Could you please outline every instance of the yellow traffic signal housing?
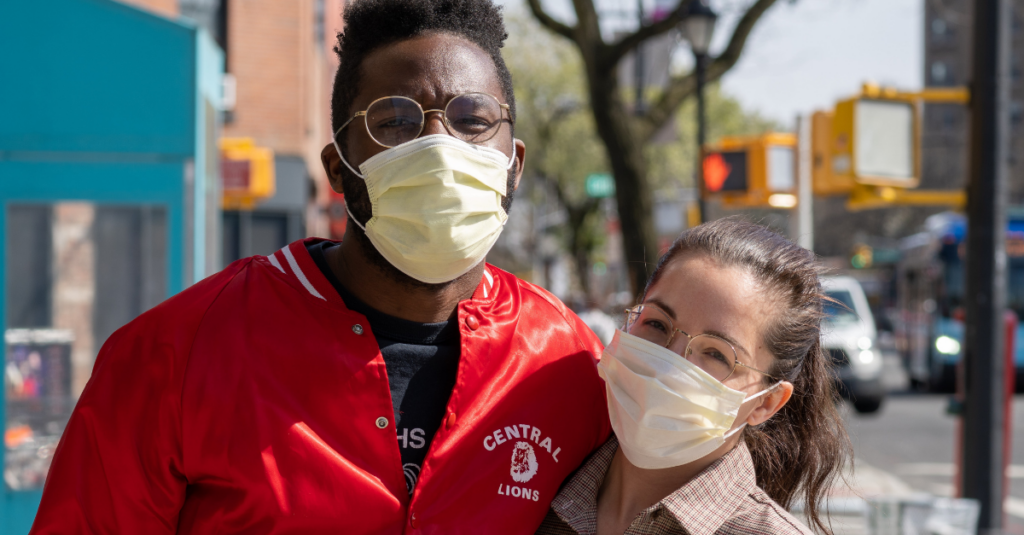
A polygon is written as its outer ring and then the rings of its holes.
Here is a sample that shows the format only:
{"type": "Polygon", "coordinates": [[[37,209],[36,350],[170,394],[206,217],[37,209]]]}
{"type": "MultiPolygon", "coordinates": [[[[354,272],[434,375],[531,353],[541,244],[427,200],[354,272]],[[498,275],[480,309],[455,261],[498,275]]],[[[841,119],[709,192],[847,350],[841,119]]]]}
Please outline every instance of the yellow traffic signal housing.
{"type": "Polygon", "coordinates": [[[724,137],[717,144],[705,147],[703,164],[704,192],[706,198],[720,199],[725,207],[752,207],[769,206],[781,208],[792,208],[795,204],[796,135],[783,133],[771,133],[755,137],[724,137]]]}
{"type": "Polygon", "coordinates": [[[857,184],[850,193],[846,206],[848,210],[855,211],[882,208],[898,205],[905,206],[948,206],[956,210],[963,210],[966,206],[966,191],[962,189],[958,190],[924,190],[857,184]]]}
{"type": "Polygon", "coordinates": [[[915,188],[919,184],[920,170],[920,123],[917,103],[921,95],[901,93],[892,89],[882,89],[870,84],[865,84],[862,95],[839,102],[836,106],[832,121],[831,172],[834,180],[844,180],[863,185],[915,188]]]}
{"type": "Polygon", "coordinates": [[[811,120],[811,148],[812,186],[814,195],[822,196],[847,195],[853,190],[855,182],[851,176],[845,174],[839,175],[832,172],[833,160],[833,123],[834,113],[819,111],[813,114],[811,120]]]}
{"type": "Polygon", "coordinates": [[[221,138],[220,143],[221,154],[222,206],[226,209],[251,209],[260,201],[273,196],[276,188],[273,150],[265,147],[258,147],[252,138],[221,138]]]}

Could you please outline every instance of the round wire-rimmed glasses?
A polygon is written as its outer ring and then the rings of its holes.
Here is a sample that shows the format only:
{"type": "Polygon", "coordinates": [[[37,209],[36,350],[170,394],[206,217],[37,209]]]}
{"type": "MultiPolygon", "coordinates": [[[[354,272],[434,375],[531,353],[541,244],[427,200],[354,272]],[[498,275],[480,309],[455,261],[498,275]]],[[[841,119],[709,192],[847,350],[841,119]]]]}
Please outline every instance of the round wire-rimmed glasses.
{"type": "Polygon", "coordinates": [[[510,105],[501,103],[495,96],[485,93],[473,92],[459,95],[449,100],[444,109],[424,110],[418,102],[410,98],[401,96],[387,96],[375,100],[363,111],[357,112],[335,132],[335,137],[356,118],[363,117],[367,132],[372,140],[383,147],[391,148],[419,137],[425,127],[426,113],[441,113],[446,130],[454,137],[473,144],[481,144],[494,137],[505,119],[505,112],[510,110],[510,105]]]}
{"type": "Polygon", "coordinates": [[[681,333],[689,339],[682,356],[693,364],[697,366],[719,381],[724,381],[733,375],[737,367],[742,367],[773,378],[771,374],[740,362],[736,350],[731,343],[716,335],[705,333],[692,336],[684,331],[677,329],[668,313],[655,305],[643,304],[626,310],[626,319],[625,332],[666,348],[671,344],[676,334],[681,333]]]}

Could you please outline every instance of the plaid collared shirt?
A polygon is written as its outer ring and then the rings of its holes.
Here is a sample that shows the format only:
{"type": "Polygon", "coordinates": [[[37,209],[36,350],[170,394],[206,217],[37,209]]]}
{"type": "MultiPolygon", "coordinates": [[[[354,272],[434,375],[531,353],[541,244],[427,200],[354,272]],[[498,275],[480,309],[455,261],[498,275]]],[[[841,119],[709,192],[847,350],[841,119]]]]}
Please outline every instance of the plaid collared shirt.
{"type": "MultiPolygon", "coordinates": [[[[754,466],[747,446],[741,441],[739,445],[678,490],[639,514],[624,535],[748,535],[752,534],[789,535],[810,535],[811,531],[775,502],[757,486],[754,466]]],[[[553,501],[548,514],[536,535],[595,535],[597,527],[597,494],[618,446],[615,436],[595,452],[567,482],[553,501]]]]}

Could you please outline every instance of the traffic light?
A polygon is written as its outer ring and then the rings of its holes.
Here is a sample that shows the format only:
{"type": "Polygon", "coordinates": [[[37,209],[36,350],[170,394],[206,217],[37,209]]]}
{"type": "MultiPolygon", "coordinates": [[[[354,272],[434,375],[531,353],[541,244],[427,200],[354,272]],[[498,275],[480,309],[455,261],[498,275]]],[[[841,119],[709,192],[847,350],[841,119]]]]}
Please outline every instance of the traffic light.
{"type": "Polygon", "coordinates": [[[901,93],[893,89],[884,89],[866,83],[860,96],[838,102],[832,118],[831,172],[834,178],[851,181],[862,185],[913,188],[918,186],[920,174],[920,131],[917,95],[901,93]]]}
{"type": "Polygon", "coordinates": [[[252,209],[257,202],[273,196],[275,192],[275,176],[273,150],[256,146],[252,138],[221,138],[220,143],[221,154],[222,206],[226,209],[252,209]]]}
{"type": "Polygon", "coordinates": [[[796,138],[793,134],[770,133],[755,137],[724,137],[717,144],[705,147],[702,165],[705,199],[713,198],[721,200],[725,207],[747,207],[768,206],[780,208],[790,208],[796,205],[795,188],[796,138]]]}
{"type": "Polygon", "coordinates": [[[811,147],[812,187],[814,195],[822,196],[841,195],[847,195],[853,190],[855,183],[850,175],[833,173],[833,148],[834,142],[832,129],[834,113],[830,112],[817,111],[811,117],[811,147]]]}
{"type": "Polygon", "coordinates": [[[967,199],[963,190],[918,190],[921,165],[921,148],[920,105],[925,102],[967,104],[970,93],[964,88],[927,88],[917,92],[905,92],[865,83],[859,96],[839,102],[833,112],[816,112],[812,117],[812,182],[815,195],[847,195],[847,209],[853,211],[886,207],[895,205],[950,206],[961,208],[967,199]]]}

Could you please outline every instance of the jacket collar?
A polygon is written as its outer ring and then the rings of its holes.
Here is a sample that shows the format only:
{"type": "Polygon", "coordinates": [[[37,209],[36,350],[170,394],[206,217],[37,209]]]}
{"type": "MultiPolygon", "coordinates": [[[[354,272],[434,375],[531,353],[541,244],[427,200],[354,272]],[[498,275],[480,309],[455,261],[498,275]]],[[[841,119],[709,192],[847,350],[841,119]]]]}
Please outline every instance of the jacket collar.
{"type": "MultiPolygon", "coordinates": [[[[271,271],[285,279],[287,283],[314,300],[344,310],[348,310],[344,303],[329,281],[319,269],[307,250],[307,246],[326,240],[313,237],[295,241],[266,257],[256,257],[256,261],[270,267],[271,271]]],[[[484,273],[470,300],[481,302],[492,301],[501,289],[501,283],[498,270],[489,264],[485,264],[484,273]]]]}
{"type": "MultiPolygon", "coordinates": [[[[708,467],[692,480],[650,508],[648,512],[664,509],[673,516],[681,527],[690,535],[712,535],[733,515],[745,498],[756,489],[756,476],[751,456],[745,443],[741,441],[736,447],[708,467]]],[[[597,517],[597,494],[619,445],[614,434],[602,447],[595,451],[568,481],[553,501],[552,508],[556,514],[579,534],[584,535],[596,533],[597,517]]]]}

